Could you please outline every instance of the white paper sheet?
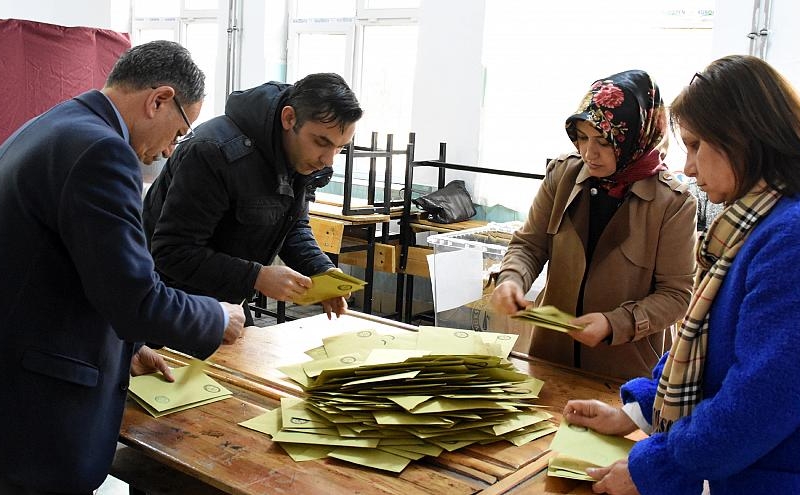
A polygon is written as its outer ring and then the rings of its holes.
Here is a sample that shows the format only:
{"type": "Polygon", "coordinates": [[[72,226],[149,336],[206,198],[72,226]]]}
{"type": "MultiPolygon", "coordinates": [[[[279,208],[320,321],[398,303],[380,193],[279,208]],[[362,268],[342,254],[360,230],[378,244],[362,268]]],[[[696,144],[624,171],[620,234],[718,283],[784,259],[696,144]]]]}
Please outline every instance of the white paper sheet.
{"type": "Polygon", "coordinates": [[[483,272],[483,252],[475,249],[461,249],[427,256],[431,278],[435,310],[438,312],[450,310],[479,299],[482,297],[483,272]]]}

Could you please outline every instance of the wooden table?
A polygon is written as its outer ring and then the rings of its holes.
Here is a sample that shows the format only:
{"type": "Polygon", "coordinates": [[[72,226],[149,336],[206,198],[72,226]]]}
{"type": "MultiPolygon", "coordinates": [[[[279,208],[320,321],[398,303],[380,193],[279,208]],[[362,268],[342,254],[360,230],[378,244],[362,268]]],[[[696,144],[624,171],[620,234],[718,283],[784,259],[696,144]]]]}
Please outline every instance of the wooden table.
{"type": "MultiPolygon", "coordinates": [[[[232,345],[221,347],[210,359],[209,374],[232,390],[235,397],[155,419],[129,399],[121,431],[121,442],[141,450],[156,460],[232,494],[349,494],[358,493],[410,495],[420,494],[573,493],[591,493],[590,483],[550,478],[545,476],[551,435],[519,447],[503,441],[487,445],[477,445],[414,462],[398,475],[328,459],[296,463],[266,435],[241,427],[236,424],[278,406],[280,396],[300,396],[300,389],[275,367],[307,360],[304,351],[320,345],[323,337],[366,328],[382,331],[414,331],[412,326],[359,313],[351,313],[331,322],[321,315],[263,328],[250,327],[243,338],[232,345]]],[[[559,420],[566,401],[571,398],[596,398],[617,404],[619,382],[515,355],[512,360],[519,369],[545,381],[539,403],[551,406],[550,412],[559,420]]],[[[187,363],[186,356],[165,349],[162,354],[175,363],[187,363]]]]}

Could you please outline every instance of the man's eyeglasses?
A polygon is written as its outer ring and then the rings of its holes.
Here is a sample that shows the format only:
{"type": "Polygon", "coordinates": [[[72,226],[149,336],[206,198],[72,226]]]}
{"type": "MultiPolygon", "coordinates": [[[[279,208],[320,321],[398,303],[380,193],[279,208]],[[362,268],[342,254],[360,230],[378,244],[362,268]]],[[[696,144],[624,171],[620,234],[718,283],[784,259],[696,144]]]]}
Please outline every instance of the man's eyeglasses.
{"type": "Polygon", "coordinates": [[[177,145],[193,137],[194,133],[193,129],[184,110],[177,97],[178,96],[173,96],[173,99],[182,117],[188,128],[188,131],[184,135],[178,136],[173,140],[173,144],[177,145]]]}
{"type": "Polygon", "coordinates": [[[699,80],[705,82],[709,82],[708,78],[700,72],[696,72],[692,78],[689,84],[690,86],[697,80],[699,80]]]}

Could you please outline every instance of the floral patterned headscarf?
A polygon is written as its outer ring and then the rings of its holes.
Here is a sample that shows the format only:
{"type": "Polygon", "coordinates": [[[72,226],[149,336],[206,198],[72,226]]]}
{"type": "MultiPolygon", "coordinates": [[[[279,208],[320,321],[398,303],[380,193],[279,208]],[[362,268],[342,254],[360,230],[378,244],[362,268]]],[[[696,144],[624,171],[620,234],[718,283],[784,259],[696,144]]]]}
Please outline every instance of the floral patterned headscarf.
{"type": "Polygon", "coordinates": [[[608,142],[613,145],[617,161],[616,173],[606,179],[613,182],[615,177],[635,162],[649,155],[655,150],[657,154],[666,152],[667,141],[666,136],[667,119],[659,88],[647,72],[640,70],[629,70],[595,81],[583,99],[577,111],[566,120],[566,132],[577,148],[576,122],[583,120],[592,123],[608,142]]]}

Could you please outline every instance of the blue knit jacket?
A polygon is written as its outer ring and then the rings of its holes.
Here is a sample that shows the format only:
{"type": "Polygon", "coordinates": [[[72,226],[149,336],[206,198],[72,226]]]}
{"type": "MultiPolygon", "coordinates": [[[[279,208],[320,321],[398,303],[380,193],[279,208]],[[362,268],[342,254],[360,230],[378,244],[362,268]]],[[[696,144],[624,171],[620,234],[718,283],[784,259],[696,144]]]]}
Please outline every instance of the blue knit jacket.
{"type": "MultiPolygon", "coordinates": [[[[703,378],[704,398],[691,415],[676,422],[668,433],[657,433],[636,444],[629,456],[629,470],[640,494],[701,494],[703,479],[709,480],[711,494],[800,494],[800,342],[800,198],[783,197],[773,211],[755,227],[736,257],[710,310],[708,355],[703,378]]],[[[621,390],[624,403],[637,401],[650,422],[657,380],[639,378],[626,383],[621,390]]],[[[654,376],[659,377],[665,358],[654,369],[654,376]]]]}

